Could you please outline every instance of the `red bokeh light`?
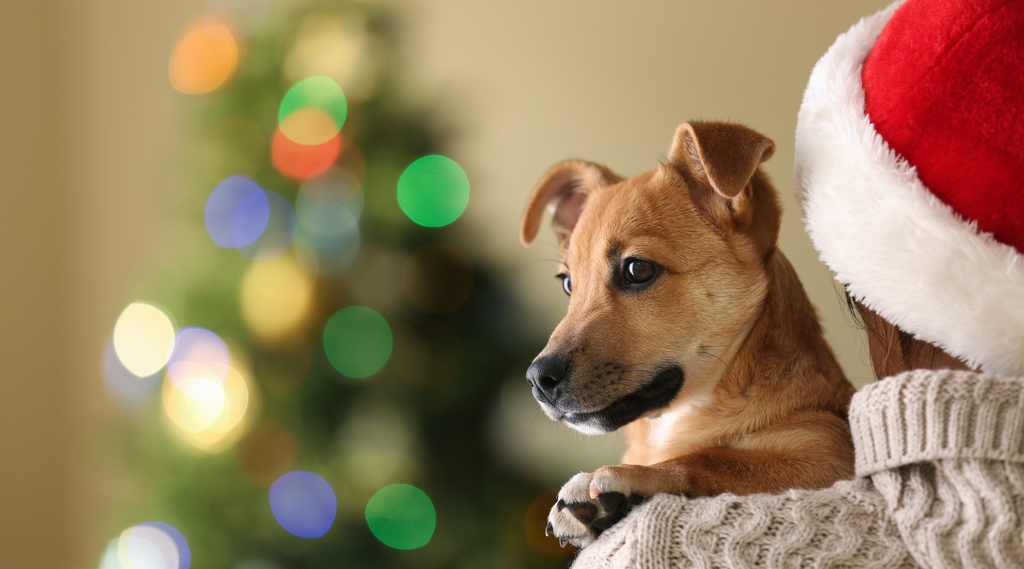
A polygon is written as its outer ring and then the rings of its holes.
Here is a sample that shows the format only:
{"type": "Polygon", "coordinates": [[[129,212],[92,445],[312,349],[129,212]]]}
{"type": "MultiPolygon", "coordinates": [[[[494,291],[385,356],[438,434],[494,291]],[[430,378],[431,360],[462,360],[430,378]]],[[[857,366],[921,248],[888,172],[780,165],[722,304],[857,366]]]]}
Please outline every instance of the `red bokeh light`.
{"type": "Polygon", "coordinates": [[[291,140],[278,128],[274,133],[271,144],[271,158],[276,169],[284,176],[299,181],[318,176],[326,172],[336,160],[341,150],[341,137],[339,133],[326,142],[316,145],[302,145],[291,140]]]}

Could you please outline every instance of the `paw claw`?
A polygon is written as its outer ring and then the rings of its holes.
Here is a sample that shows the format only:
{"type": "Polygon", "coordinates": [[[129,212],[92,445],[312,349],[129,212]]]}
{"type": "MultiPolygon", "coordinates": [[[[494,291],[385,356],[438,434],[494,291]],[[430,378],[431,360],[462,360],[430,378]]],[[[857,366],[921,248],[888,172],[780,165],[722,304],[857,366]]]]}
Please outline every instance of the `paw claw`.
{"type": "Polygon", "coordinates": [[[545,530],[545,536],[548,536],[555,532],[554,531],[553,524],[550,522],[548,522],[546,527],[545,530]]]}
{"type": "Polygon", "coordinates": [[[566,543],[568,542],[568,538],[560,537],[559,540],[560,547],[564,548],[566,543]]]}
{"type": "Polygon", "coordinates": [[[559,513],[560,512],[565,508],[566,504],[564,500],[560,499],[559,499],[556,504],[556,509],[559,513]]]}

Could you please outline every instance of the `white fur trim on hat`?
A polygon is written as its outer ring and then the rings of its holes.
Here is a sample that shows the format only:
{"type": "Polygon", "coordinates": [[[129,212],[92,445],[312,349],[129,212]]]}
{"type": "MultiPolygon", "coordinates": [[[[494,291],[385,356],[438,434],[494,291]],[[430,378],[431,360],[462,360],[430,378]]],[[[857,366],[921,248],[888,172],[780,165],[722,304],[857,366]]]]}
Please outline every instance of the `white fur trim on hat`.
{"type": "Polygon", "coordinates": [[[898,327],[989,373],[1024,376],[1024,255],[981,232],[938,199],[919,181],[914,168],[890,149],[865,114],[865,97],[861,82],[862,65],[899,1],[877,14],[863,19],[840,37],[814,67],[798,117],[795,151],[794,188],[802,207],[806,228],[821,258],[854,297],[898,327]]]}

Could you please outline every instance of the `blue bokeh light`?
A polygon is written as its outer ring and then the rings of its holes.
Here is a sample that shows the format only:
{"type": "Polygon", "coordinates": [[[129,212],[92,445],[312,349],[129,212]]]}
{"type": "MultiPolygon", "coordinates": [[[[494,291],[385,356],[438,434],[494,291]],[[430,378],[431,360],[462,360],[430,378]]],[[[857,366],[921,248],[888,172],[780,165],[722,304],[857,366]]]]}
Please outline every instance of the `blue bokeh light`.
{"type": "Polygon", "coordinates": [[[240,248],[251,244],[259,238],[267,227],[271,212],[270,201],[266,191],[253,181],[237,174],[226,179],[216,186],[209,196],[205,211],[205,224],[210,237],[218,246],[226,248],[240,248]]]}
{"type": "Polygon", "coordinates": [[[282,476],[270,487],[269,498],[271,509],[275,518],[284,529],[297,536],[305,538],[318,538],[325,534],[330,528],[336,516],[337,504],[333,489],[327,481],[315,473],[303,471],[293,471],[282,476]]]}
{"type": "Polygon", "coordinates": [[[336,273],[346,268],[355,258],[361,243],[359,219],[363,206],[363,193],[353,188],[338,177],[325,176],[311,183],[307,182],[296,198],[297,232],[297,251],[300,259],[313,271],[322,274],[336,273]]]}

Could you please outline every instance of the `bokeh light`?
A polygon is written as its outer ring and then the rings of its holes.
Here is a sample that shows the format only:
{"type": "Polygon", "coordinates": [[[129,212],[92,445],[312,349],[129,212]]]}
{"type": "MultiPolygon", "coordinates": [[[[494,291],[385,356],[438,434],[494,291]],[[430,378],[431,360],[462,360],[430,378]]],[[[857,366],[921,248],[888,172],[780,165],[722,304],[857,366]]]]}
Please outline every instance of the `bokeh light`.
{"type": "Polygon", "coordinates": [[[415,250],[404,263],[402,274],[402,287],[411,302],[421,311],[432,314],[442,314],[452,312],[461,306],[468,298],[473,286],[473,271],[469,256],[450,243],[436,242],[424,245],[415,250]]]}
{"type": "Polygon", "coordinates": [[[233,40],[233,32],[223,24],[204,25],[198,22],[189,26],[178,41],[171,54],[169,71],[171,84],[178,91],[189,94],[198,94],[210,92],[223,85],[236,71],[239,61],[238,45],[233,40]]]}
{"type": "Polygon", "coordinates": [[[411,323],[396,334],[392,359],[392,365],[397,375],[409,385],[422,389],[433,389],[449,384],[457,375],[461,368],[463,357],[463,346],[458,335],[448,324],[435,320],[421,319],[411,323]]]}
{"type": "Polygon", "coordinates": [[[526,511],[525,520],[525,538],[534,547],[542,552],[552,555],[563,556],[572,554],[579,549],[569,543],[565,548],[561,547],[557,538],[545,535],[548,514],[557,500],[557,492],[549,489],[533,500],[526,511]]]}
{"type": "Polygon", "coordinates": [[[349,98],[362,100],[370,96],[376,86],[384,49],[380,38],[368,32],[365,20],[357,11],[348,11],[343,14],[320,13],[312,14],[301,21],[296,34],[296,39],[288,53],[283,66],[284,74],[295,81],[312,76],[328,76],[339,84],[349,98]]]}
{"type": "Polygon", "coordinates": [[[211,181],[218,182],[232,175],[237,174],[251,178],[256,175],[262,165],[266,155],[266,141],[261,129],[249,118],[241,114],[230,116],[221,120],[211,128],[200,144],[200,164],[205,174],[211,181]]]}
{"type": "Polygon", "coordinates": [[[365,514],[367,523],[372,533],[383,543],[393,548],[406,550],[422,547],[430,541],[436,527],[436,515],[434,507],[430,499],[422,490],[408,484],[393,484],[383,488],[373,496],[366,507],[365,514]]]}
{"type": "Polygon", "coordinates": [[[188,382],[188,388],[196,389],[198,394],[205,389],[191,380],[200,379],[218,385],[227,377],[230,367],[230,358],[226,343],[216,334],[201,327],[182,327],[175,336],[173,349],[167,360],[168,374],[174,382],[188,382]]]}
{"type": "Polygon", "coordinates": [[[179,381],[171,381],[169,377],[165,379],[162,389],[163,407],[173,433],[194,448],[207,452],[219,452],[234,443],[242,434],[246,423],[244,419],[249,408],[251,391],[248,379],[238,370],[231,368],[223,382],[219,384],[200,377],[192,377],[179,381]]]}
{"type": "Polygon", "coordinates": [[[207,0],[207,5],[204,17],[204,23],[208,32],[212,35],[224,40],[246,39],[257,33],[265,23],[269,12],[270,0],[207,0]],[[226,26],[235,32],[235,36],[222,33],[226,26]]]}
{"type": "Polygon", "coordinates": [[[357,190],[354,177],[343,170],[333,169],[327,174],[306,182],[301,186],[302,190],[296,197],[296,209],[298,224],[296,252],[300,260],[310,271],[320,274],[336,273],[348,267],[355,258],[361,242],[358,220],[363,206],[363,193],[357,190]]]}
{"type": "Polygon", "coordinates": [[[344,124],[347,117],[348,107],[344,93],[335,81],[324,76],[306,78],[292,86],[283,98],[279,108],[278,119],[281,130],[291,139],[302,144],[318,144],[338,133],[344,124]],[[318,142],[306,142],[292,137],[293,132],[303,137],[319,138],[324,136],[322,131],[327,125],[333,132],[318,142]],[[305,112],[300,120],[288,123],[294,113],[308,110],[320,110],[321,114],[305,112]],[[333,124],[326,123],[325,118],[333,124]],[[288,124],[292,125],[285,130],[288,124]]]}
{"type": "Polygon", "coordinates": [[[144,522],[127,529],[117,538],[111,540],[101,562],[100,569],[189,569],[191,558],[190,550],[186,540],[179,530],[168,524],[160,522],[144,522]]]}
{"type": "Polygon", "coordinates": [[[112,338],[106,345],[103,352],[102,365],[104,383],[108,393],[113,399],[129,409],[138,409],[159,383],[161,376],[158,372],[146,377],[140,377],[132,373],[122,364],[115,351],[112,338]]]}
{"type": "Polygon", "coordinates": [[[252,363],[254,375],[262,386],[272,392],[282,392],[287,391],[295,387],[305,378],[311,367],[312,361],[312,347],[310,341],[304,333],[291,333],[272,343],[262,345],[252,353],[252,363]]]}
{"type": "Polygon", "coordinates": [[[406,168],[399,179],[397,193],[398,202],[403,212],[415,223],[428,227],[440,227],[450,224],[462,214],[468,203],[470,195],[470,186],[468,178],[463,170],[455,161],[441,155],[429,155],[417,160],[406,168]]]}
{"type": "Polygon", "coordinates": [[[266,230],[270,217],[270,204],[267,193],[252,180],[241,176],[231,176],[216,186],[208,198],[205,210],[205,225],[211,238],[218,246],[226,248],[241,248],[253,243],[266,230]]]}
{"type": "Polygon", "coordinates": [[[338,311],[327,321],[324,331],[324,341],[325,351],[330,362],[339,373],[351,378],[360,378],[369,376],[377,372],[387,361],[392,349],[393,341],[391,330],[387,322],[381,315],[369,308],[358,306],[349,306],[338,311]]]}
{"type": "Polygon", "coordinates": [[[265,229],[255,241],[239,249],[242,256],[251,260],[264,261],[275,259],[285,253],[290,247],[296,235],[297,221],[294,209],[289,201],[279,194],[269,190],[265,190],[269,208],[269,215],[265,229]]]}
{"type": "Polygon", "coordinates": [[[263,422],[254,427],[250,433],[239,443],[235,452],[236,462],[240,471],[250,482],[259,487],[268,488],[281,476],[293,469],[298,456],[298,442],[289,430],[275,422],[263,422]]]}
{"type": "Polygon", "coordinates": [[[197,433],[209,427],[223,411],[225,402],[225,394],[219,383],[200,377],[184,377],[179,380],[171,383],[172,387],[165,388],[163,401],[168,414],[176,425],[191,433],[197,433]]]}
{"type": "Polygon", "coordinates": [[[315,473],[303,471],[293,471],[282,476],[272,484],[269,494],[270,507],[276,520],[287,531],[302,538],[317,538],[323,536],[330,528],[336,516],[337,510],[337,501],[333,490],[326,480],[315,473]]]}
{"type": "Polygon", "coordinates": [[[151,304],[143,302],[133,302],[121,313],[114,328],[113,343],[118,358],[127,370],[140,377],[149,376],[159,371],[167,362],[169,350],[173,347],[175,336],[174,325],[169,316],[161,309],[151,304]]]}
{"type": "Polygon", "coordinates": [[[275,168],[285,177],[299,181],[318,176],[327,171],[339,156],[341,149],[341,138],[340,134],[319,145],[305,145],[292,141],[279,128],[276,129],[271,142],[271,158],[275,168]]]}
{"type": "Polygon", "coordinates": [[[305,320],[312,306],[315,283],[311,275],[291,256],[282,256],[267,262],[250,264],[240,281],[239,300],[241,314],[246,325],[260,338],[270,341],[279,340],[293,333],[305,320]]]}
{"type": "Polygon", "coordinates": [[[323,144],[339,133],[340,129],[330,114],[320,108],[312,107],[305,107],[294,111],[281,121],[279,127],[281,132],[294,142],[304,145],[314,145],[323,144]]]}

